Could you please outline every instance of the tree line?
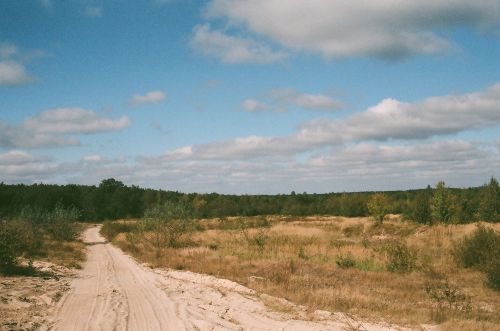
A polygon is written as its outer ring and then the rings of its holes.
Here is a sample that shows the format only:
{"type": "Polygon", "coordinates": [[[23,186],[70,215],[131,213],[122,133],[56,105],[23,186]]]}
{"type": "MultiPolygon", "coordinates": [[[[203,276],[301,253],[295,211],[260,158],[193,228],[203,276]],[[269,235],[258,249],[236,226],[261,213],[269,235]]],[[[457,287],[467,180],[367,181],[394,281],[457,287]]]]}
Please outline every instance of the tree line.
{"type": "Polygon", "coordinates": [[[206,194],[188,193],[141,188],[137,186],[128,186],[117,180],[110,178],[104,180],[97,186],[80,185],[22,184],[11,185],[0,183],[0,219],[11,219],[28,212],[32,214],[52,212],[57,209],[78,210],[78,220],[83,221],[99,221],[142,217],[148,209],[167,203],[180,203],[191,206],[195,218],[225,217],[230,216],[283,215],[299,216],[316,215],[365,216],[372,214],[369,209],[377,207],[372,200],[377,200],[382,209],[377,212],[398,214],[421,223],[443,222],[448,223],[465,223],[481,220],[496,222],[500,220],[500,188],[497,180],[493,177],[484,186],[468,188],[448,188],[444,182],[422,189],[398,191],[313,194],[297,193],[270,195],[229,195],[213,193],[206,194]]]}

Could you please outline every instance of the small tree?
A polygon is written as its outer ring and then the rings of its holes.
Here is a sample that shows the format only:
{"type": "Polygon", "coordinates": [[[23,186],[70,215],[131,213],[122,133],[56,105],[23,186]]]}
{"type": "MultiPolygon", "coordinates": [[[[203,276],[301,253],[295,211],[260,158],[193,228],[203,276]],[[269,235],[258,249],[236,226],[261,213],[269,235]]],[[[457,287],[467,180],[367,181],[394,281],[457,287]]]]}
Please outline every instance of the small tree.
{"type": "Polygon", "coordinates": [[[481,220],[490,221],[498,221],[500,213],[500,189],[498,181],[492,177],[488,185],[484,186],[481,191],[481,198],[479,208],[479,216],[481,220]]]}
{"type": "Polygon", "coordinates": [[[449,190],[445,185],[444,181],[439,181],[436,187],[432,200],[431,207],[433,219],[439,222],[449,223],[453,214],[453,198],[449,190]]]}
{"type": "Polygon", "coordinates": [[[389,210],[389,206],[390,202],[389,198],[383,193],[374,193],[370,198],[367,203],[368,210],[370,214],[376,222],[381,223],[384,219],[389,210]]]}
{"type": "Polygon", "coordinates": [[[152,243],[155,248],[159,249],[163,247],[174,247],[178,245],[178,242],[181,236],[188,233],[194,229],[192,222],[193,211],[190,205],[181,202],[177,203],[171,202],[169,201],[146,210],[144,217],[140,223],[140,231],[144,234],[146,239],[152,243]]]}
{"type": "Polygon", "coordinates": [[[418,192],[413,202],[411,213],[412,219],[416,222],[424,224],[428,224],[431,223],[432,219],[430,202],[430,198],[428,192],[418,192]]]}

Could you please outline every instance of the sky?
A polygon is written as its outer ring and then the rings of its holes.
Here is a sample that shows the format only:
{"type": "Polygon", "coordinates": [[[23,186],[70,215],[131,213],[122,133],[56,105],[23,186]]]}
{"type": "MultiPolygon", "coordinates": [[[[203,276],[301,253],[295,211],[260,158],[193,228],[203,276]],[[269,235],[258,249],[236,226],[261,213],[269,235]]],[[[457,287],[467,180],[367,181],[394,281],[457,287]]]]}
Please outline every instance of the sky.
{"type": "Polygon", "coordinates": [[[1,0],[0,5],[0,183],[98,184],[101,180],[112,177],[130,185],[185,192],[246,194],[309,193],[411,189],[435,185],[440,180],[453,187],[479,186],[500,174],[500,0],[385,0],[369,1],[317,0],[1,0]]]}

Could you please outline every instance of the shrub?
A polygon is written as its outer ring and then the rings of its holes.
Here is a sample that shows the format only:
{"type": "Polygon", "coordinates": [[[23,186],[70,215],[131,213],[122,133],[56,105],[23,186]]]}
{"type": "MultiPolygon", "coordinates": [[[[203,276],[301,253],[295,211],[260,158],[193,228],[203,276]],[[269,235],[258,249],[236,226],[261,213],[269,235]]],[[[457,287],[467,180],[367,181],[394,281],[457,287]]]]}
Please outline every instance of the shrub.
{"type": "Polygon", "coordinates": [[[370,214],[377,222],[381,223],[384,219],[389,209],[390,201],[386,194],[380,193],[376,193],[372,195],[367,203],[368,210],[370,214]]]}
{"type": "Polygon", "coordinates": [[[458,263],[466,268],[476,267],[483,270],[493,259],[496,255],[500,254],[500,235],[494,229],[487,228],[482,225],[478,225],[474,232],[470,235],[465,237],[454,245],[452,253],[458,263]]]}
{"type": "Polygon", "coordinates": [[[126,233],[128,234],[135,230],[137,226],[136,223],[113,221],[106,221],[103,225],[100,231],[100,232],[107,240],[111,241],[120,233],[126,233]]]}
{"type": "Polygon", "coordinates": [[[443,181],[439,181],[437,185],[432,199],[431,206],[432,215],[434,219],[438,222],[449,223],[453,214],[453,197],[443,181]]]}
{"type": "Polygon", "coordinates": [[[416,222],[424,224],[430,224],[432,220],[431,207],[430,202],[430,198],[428,192],[419,192],[412,203],[411,210],[411,218],[416,222]]]}
{"type": "Polygon", "coordinates": [[[340,255],[336,257],[336,263],[339,267],[344,268],[351,268],[356,266],[356,262],[354,258],[351,254],[347,254],[345,255],[340,255]]]}
{"type": "Polygon", "coordinates": [[[246,240],[249,245],[255,245],[261,251],[263,250],[269,238],[268,232],[268,228],[262,228],[252,235],[251,235],[246,231],[248,230],[243,229],[242,232],[246,240]]]}
{"type": "Polygon", "coordinates": [[[497,253],[495,257],[493,259],[491,263],[486,269],[486,274],[489,287],[496,290],[500,290],[500,257],[498,253],[497,253]]]}
{"type": "Polygon", "coordinates": [[[32,252],[38,243],[33,233],[31,225],[28,223],[20,221],[0,221],[0,266],[12,266],[16,264],[18,258],[22,256],[26,253],[32,252]]]}
{"type": "Polygon", "coordinates": [[[452,253],[457,263],[466,268],[475,268],[486,273],[488,284],[492,289],[500,290],[500,234],[491,228],[487,228],[482,225],[478,225],[474,232],[470,235],[465,237],[453,246],[452,253]]]}
{"type": "Polygon", "coordinates": [[[69,241],[75,239],[78,233],[78,227],[76,222],[79,218],[80,214],[79,210],[75,208],[66,209],[60,206],[56,206],[54,210],[47,215],[47,221],[46,230],[54,239],[59,240],[64,240],[69,241]]]}
{"type": "Polygon", "coordinates": [[[139,222],[138,229],[144,236],[150,242],[158,249],[164,247],[175,247],[179,245],[179,240],[182,236],[191,232],[195,229],[192,217],[193,213],[191,206],[184,203],[165,202],[147,210],[143,219],[139,222]]]}
{"type": "Polygon", "coordinates": [[[387,246],[386,250],[388,254],[388,258],[387,269],[392,272],[408,272],[412,271],[415,267],[416,263],[416,252],[409,247],[403,242],[395,242],[388,246],[387,246]]]}
{"type": "Polygon", "coordinates": [[[70,241],[76,238],[78,231],[78,227],[76,223],[80,216],[80,211],[75,208],[65,208],[59,204],[52,211],[48,211],[28,206],[22,209],[17,218],[22,221],[32,223],[37,230],[43,230],[55,240],[65,240],[70,241]]]}
{"type": "Polygon", "coordinates": [[[461,291],[458,287],[446,281],[431,284],[427,284],[424,290],[428,295],[431,299],[437,303],[439,309],[446,308],[456,311],[464,313],[469,313],[472,309],[471,304],[471,300],[469,296],[461,291]]]}

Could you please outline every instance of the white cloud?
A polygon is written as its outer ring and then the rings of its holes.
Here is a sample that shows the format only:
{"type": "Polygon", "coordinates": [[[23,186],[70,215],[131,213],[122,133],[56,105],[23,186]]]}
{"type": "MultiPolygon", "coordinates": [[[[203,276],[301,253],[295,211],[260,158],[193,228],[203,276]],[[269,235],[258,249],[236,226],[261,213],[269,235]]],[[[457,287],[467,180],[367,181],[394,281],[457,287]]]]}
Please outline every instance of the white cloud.
{"type": "Polygon", "coordinates": [[[31,163],[50,160],[49,158],[40,156],[36,156],[21,150],[13,150],[0,154],[0,165],[16,165],[20,164],[31,163]]]}
{"type": "Polygon", "coordinates": [[[372,140],[406,140],[425,139],[435,136],[441,136],[471,130],[497,126],[500,124],[500,84],[496,84],[486,90],[469,94],[432,97],[413,103],[405,103],[391,99],[387,99],[364,111],[339,120],[319,119],[303,123],[293,135],[279,137],[266,137],[252,136],[194,146],[189,146],[190,153],[169,152],[164,157],[176,160],[233,160],[263,157],[289,156],[327,146],[337,146],[345,143],[372,140]]]}
{"type": "Polygon", "coordinates": [[[124,116],[118,119],[105,118],[92,111],[80,108],[59,108],[41,112],[36,117],[28,118],[23,122],[23,127],[28,130],[40,133],[67,134],[74,134],[81,133],[86,134],[120,130],[131,125],[130,118],[124,116]]]}
{"type": "Polygon", "coordinates": [[[91,134],[121,130],[131,125],[131,120],[125,116],[118,119],[103,117],[92,111],[79,108],[61,108],[44,111],[33,117],[28,117],[19,125],[12,125],[0,122],[0,147],[31,148],[77,145],[80,143],[73,135],[78,134],[91,134]]]}
{"type": "Polygon", "coordinates": [[[274,89],[268,92],[265,99],[266,103],[255,99],[247,99],[242,102],[242,108],[251,112],[269,110],[281,112],[287,111],[292,106],[304,109],[311,110],[333,111],[339,109],[342,105],[339,101],[335,100],[329,96],[321,94],[308,94],[302,93],[290,88],[283,89],[274,89]]]}
{"type": "MultiPolygon", "coordinates": [[[[42,181],[47,182],[96,184],[104,178],[113,177],[130,184],[192,192],[255,193],[275,193],[295,191],[324,192],[351,190],[370,190],[403,189],[433,185],[439,180],[444,180],[450,185],[464,186],[481,185],[492,175],[498,177],[500,173],[497,166],[500,161],[500,153],[491,147],[493,143],[474,143],[459,140],[428,142],[405,145],[380,145],[361,143],[338,148],[312,157],[306,160],[286,159],[247,160],[219,161],[199,159],[195,160],[155,157],[139,158],[131,163],[122,158],[109,160],[99,155],[90,155],[72,163],[61,163],[19,151],[0,154],[0,171],[3,175],[2,180],[9,182],[23,182],[42,181]]],[[[176,153],[189,155],[193,153],[192,148],[186,147],[176,153]]]]}
{"type": "Polygon", "coordinates": [[[261,44],[254,40],[244,38],[240,37],[230,36],[221,31],[211,29],[209,24],[195,26],[191,43],[191,47],[202,54],[216,58],[225,63],[235,64],[240,63],[267,64],[273,63],[282,60],[289,55],[282,51],[274,51],[269,47],[261,44]]]}
{"type": "Polygon", "coordinates": [[[269,106],[254,99],[246,99],[241,103],[242,108],[250,112],[253,112],[266,110],[270,107],[269,106]]]}
{"type": "Polygon", "coordinates": [[[167,98],[166,94],[162,91],[153,91],[149,92],[144,95],[135,94],[130,101],[129,104],[136,107],[148,104],[153,104],[162,102],[166,100],[167,98]]]}
{"type": "Polygon", "coordinates": [[[20,51],[16,45],[7,43],[0,43],[0,86],[10,86],[27,84],[35,81],[35,77],[28,73],[27,70],[26,65],[35,59],[47,56],[48,54],[42,50],[26,51],[20,51]]]}
{"type": "Polygon", "coordinates": [[[279,110],[287,110],[289,106],[294,106],[311,110],[325,110],[330,111],[339,109],[341,107],[341,103],[328,96],[320,94],[308,94],[300,93],[293,89],[275,89],[270,92],[270,97],[277,106],[279,110]]]}
{"type": "Polygon", "coordinates": [[[290,49],[317,53],[327,57],[363,56],[367,55],[389,59],[395,59],[418,54],[429,55],[448,51],[454,47],[451,41],[440,35],[435,31],[458,27],[472,27],[484,30],[498,27],[500,22],[500,2],[492,0],[478,0],[473,2],[466,0],[427,0],[415,1],[397,0],[385,2],[371,1],[315,0],[311,1],[295,0],[212,0],[206,11],[206,18],[226,18],[231,25],[240,26],[257,35],[266,37],[290,49]]]}
{"type": "Polygon", "coordinates": [[[319,138],[322,136],[326,143],[331,138],[341,138],[345,140],[363,140],[372,139],[377,140],[400,139],[422,139],[440,135],[456,133],[467,130],[491,127],[500,124],[500,84],[496,84],[483,91],[460,95],[451,95],[428,98],[422,101],[411,103],[407,103],[392,99],[386,99],[365,111],[339,121],[323,120],[317,120],[304,124],[298,134],[305,135],[313,135],[319,138]]]}
{"type": "Polygon", "coordinates": [[[25,84],[30,82],[34,80],[34,78],[28,74],[24,65],[20,63],[13,61],[0,61],[0,85],[6,85],[8,86],[25,84]]]}
{"type": "Polygon", "coordinates": [[[102,7],[98,6],[87,6],[85,9],[85,14],[86,16],[95,18],[96,17],[102,17],[103,13],[103,11],[102,7]]]}

